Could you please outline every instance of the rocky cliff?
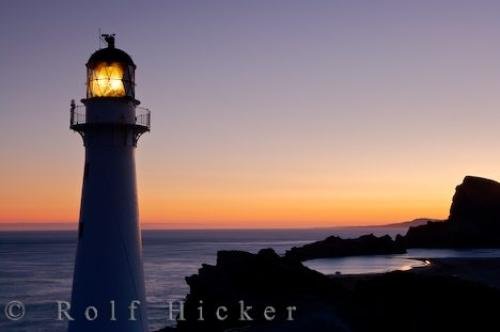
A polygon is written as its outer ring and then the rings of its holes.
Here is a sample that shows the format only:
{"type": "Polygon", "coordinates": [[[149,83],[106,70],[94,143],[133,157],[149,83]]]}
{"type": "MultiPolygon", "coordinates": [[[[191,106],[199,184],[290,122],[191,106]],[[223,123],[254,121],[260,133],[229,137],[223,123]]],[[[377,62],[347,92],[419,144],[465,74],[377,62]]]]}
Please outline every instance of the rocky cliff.
{"type": "Polygon", "coordinates": [[[411,227],[404,239],[406,246],[411,247],[458,247],[462,248],[473,247],[500,247],[500,183],[492,180],[479,177],[466,176],[461,184],[457,186],[453,197],[448,220],[444,222],[430,222],[423,226],[411,227]]]}

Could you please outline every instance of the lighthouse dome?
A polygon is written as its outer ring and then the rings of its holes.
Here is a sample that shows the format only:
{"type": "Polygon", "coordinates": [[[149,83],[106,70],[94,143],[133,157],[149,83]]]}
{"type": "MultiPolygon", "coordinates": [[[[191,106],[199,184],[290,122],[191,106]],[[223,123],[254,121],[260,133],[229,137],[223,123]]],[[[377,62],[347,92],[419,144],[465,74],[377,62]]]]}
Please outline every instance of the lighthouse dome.
{"type": "Polygon", "coordinates": [[[96,64],[104,62],[109,63],[118,62],[126,65],[130,65],[136,67],[130,55],[124,51],[120,49],[113,47],[108,46],[107,48],[100,49],[92,54],[87,62],[87,66],[92,66],[96,64]]]}

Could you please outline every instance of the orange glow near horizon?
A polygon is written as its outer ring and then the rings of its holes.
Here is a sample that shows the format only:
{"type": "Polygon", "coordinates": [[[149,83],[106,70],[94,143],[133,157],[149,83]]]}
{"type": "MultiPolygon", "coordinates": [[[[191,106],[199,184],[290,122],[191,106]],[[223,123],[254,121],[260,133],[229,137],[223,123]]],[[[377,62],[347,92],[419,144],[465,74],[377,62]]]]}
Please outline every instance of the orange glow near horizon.
{"type": "MultiPolygon", "coordinates": [[[[410,220],[419,217],[446,218],[451,198],[451,196],[441,198],[437,195],[423,199],[413,196],[389,197],[390,195],[368,198],[369,194],[353,195],[330,194],[316,195],[309,193],[300,194],[271,193],[259,192],[241,194],[235,193],[185,193],[167,192],[161,195],[144,189],[140,196],[140,208],[142,224],[164,224],[173,228],[279,228],[330,227],[334,226],[379,224],[410,220]]],[[[3,200],[0,204],[1,211],[0,222],[63,222],[77,220],[79,204],[78,191],[61,195],[46,195],[40,191],[30,196],[30,201],[3,200]]]]}
{"type": "MultiPolygon", "coordinates": [[[[293,228],[326,227],[357,225],[374,225],[412,220],[419,217],[447,218],[454,185],[436,184],[425,184],[415,180],[405,183],[391,182],[388,175],[374,182],[368,178],[360,178],[356,181],[329,177],[296,175],[293,179],[286,174],[274,174],[267,178],[228,174],[226,183],[219,182],[220,176],[209,177],[205,174],[192,174],[183,178],[163,178],[158,174],[138,173],[141,222],[144,228],[192,229],[197,228],[293,228]]],[[[29,179],[19,179],[5,182],[4,190],[0,192],[0,223],[75,223],[78,216],[81,177],[61,176],[53,178],[39,179],[36,186],[32,186],[29,197],[24,196],[24,191],[16,184],[29,179]],[[49,183],[53,184],[57,190],[50,190],[49,183]]],[[[76,163],[72,173],[81,168],[76,163]]]]}

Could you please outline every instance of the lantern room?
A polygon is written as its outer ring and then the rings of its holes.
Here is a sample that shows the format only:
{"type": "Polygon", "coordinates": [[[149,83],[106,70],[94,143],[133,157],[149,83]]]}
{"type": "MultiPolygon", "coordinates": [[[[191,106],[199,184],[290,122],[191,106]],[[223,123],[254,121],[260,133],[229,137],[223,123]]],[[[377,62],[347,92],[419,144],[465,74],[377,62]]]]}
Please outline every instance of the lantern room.
{"type": "Polygon", "coordinates": [[[119,49],[115,48],[115,39],[114,35],[103,34],[102,36],[107,44],[107,47],[99,50],[92,54],[86,65],[87,69],[87,98],[100,98],[104,97],[119,98],[126,97],[135,99],[135,71],[136,67],[131,57],[125,52],[119,49]]]}

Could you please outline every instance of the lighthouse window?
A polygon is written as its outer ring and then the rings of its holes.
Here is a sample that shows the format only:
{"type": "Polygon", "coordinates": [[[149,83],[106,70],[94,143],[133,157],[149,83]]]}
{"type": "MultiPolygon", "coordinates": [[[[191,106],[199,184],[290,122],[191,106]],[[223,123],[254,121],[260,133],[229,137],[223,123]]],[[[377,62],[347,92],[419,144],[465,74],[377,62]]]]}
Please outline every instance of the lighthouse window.
{"type": "Polygon", "coordinates": [[[94,65],[88,69],[88,76],[87,97],[91,98],[94,97],[122,97],[127,96],[134,97],[133,86],[133,68],[118,62],[102,62],[94,65]]]}

